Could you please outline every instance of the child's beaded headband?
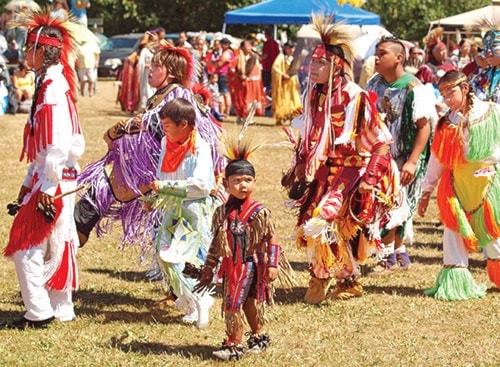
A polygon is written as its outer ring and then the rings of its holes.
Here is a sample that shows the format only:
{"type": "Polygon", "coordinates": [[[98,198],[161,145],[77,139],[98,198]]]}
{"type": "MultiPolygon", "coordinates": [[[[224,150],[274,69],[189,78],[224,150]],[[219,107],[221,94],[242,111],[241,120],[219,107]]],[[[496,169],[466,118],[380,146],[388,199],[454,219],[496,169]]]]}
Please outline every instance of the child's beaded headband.
{"type": "Polygon", "coordinates": [[[462,83],[467,81],[468,80],[467,76],[463,76],[458,79],[458,80],[451,82],[440,83],[439,86],[439,90],[442,91],[449,89],[461,84],[462,83]]]}

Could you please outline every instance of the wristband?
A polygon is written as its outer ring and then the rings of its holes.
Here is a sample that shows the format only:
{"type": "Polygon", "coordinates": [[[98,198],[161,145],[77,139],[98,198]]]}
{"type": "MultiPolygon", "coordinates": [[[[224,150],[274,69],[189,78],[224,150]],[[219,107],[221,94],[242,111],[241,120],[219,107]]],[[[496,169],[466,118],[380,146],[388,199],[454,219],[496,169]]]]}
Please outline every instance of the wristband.
{"type": "Polygon", "coordinates": [[[386,172],[390,163],[390,154],[388,153],[385,155],[373,154],[368,164],[365,172],[362,178],[362,180],[371,185],[375,185],[382,177],[386,172]]]}
{"type": "Polygon", "coordinates": [[[268,250],[268,267],[272,267],[276,268],[278,267],[278,263],[280,251],[280,246],[276,244],[270,244],[268,250]]]}

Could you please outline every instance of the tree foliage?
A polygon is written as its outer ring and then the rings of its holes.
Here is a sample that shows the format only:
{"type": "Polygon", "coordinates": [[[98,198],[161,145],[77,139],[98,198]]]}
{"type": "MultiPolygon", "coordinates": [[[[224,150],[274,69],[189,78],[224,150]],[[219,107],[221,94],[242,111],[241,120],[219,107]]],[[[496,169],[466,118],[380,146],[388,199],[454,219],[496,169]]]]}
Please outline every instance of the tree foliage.
{"type": "MultiPolygon", "coordinates": [[[[92,5],[88,12],[89,18],[103,18],[105,35],[133,32],[142,32],[150,28],[161,26],[169,33],[187,30],[195,31],[202,30],[217,32],[221,30],[223,25],[225,12],[255,3],[261,0],[119,0],[91,0],[92,5]]],[[[421,40],[427,32],[430,21],[492,4],[490,0],[403,0],[367,0],[363,8],[381,15],[382,23],[390,31],[401,38],[411,40],[421,40]]],[[[229,25],[226,31],[237,36],[263,29],[263,25],[229,25]]],[[[296,30],[296,26],[281,25],[284,30],[296,30]]],[[[38,0],[39,5],[50,5],[49,0],[38,0]]],[[[2,9],[9,0],[0,0],[0,6],[2,9]]]]}
{"type": "Polygon", "coordinates": [[[491,4],[491,0],[442,0],[438,1],[432,0],[367,0],[363,8],[369,11],[379,14],[381,17],[382,23],[387,29],[400,38],[408,40],[421,40],[427,34],[429,27],[429,22],[442,18],[458,14],[467,11],[483,7],[491,4]]]}

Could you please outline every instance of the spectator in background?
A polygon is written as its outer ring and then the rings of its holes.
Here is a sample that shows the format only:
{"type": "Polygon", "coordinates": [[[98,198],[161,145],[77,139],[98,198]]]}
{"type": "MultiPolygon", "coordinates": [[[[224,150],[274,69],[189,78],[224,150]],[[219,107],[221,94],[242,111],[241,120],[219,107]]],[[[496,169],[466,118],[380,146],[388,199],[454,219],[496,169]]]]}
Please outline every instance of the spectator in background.
{"type": "Polygon", "coordinates": [[[33,72],[31,72],[26,60],[20,60],[18,70],[16,70],[12,77],[12,84],[13,84],[18,102],[21,102],[25,100],[31,101],[33,95],[35,90],[35,76],[33,72]]]}
{"type": "Polygon", "coordinates": [[[250,108],[254,101],[258,101],[255,112],[255,116],[263,116],[266,99],[262,82],[261,73],[261,67],[257,53],[253,51],[252,46],[253,38],[247,38],[242,42],[239,53],[236,58],[236,73],[230,73],[228,79],[229,87],[231,91],[231,96],[237,117],[237,122],[243,122],[247,116],[250,108]]]}
{"type": "Polygon", "coordinates": [[[12,31],[10,31],[8,27],[9,25],[8,23],[13,20],[14,16],[14,14],[13,10],[8,10],[6,11],[0,15],[0,30],[7,40],[7,37],[8,39],[10,34],[11,38],[13,37],[12,31]]]}
{"type": "Polygon", "coordinates": [[[78,23],[86,27],[88,26],[87,10],[91,5],[90,0],[70,0],[70,4],[71,12],[76,18],[78,23]]]}
{"type": "Polygon", "coordinates": [[[272,28],[266,26],[264,32],[266,39],[263,44],[262,51],[261,59],[262,69],[262,81],[265,89],[271,88],[271,74],[272,66],[276,58],[280,52],[280,47],[277,41],[273,39],[273,35],[272,28]]]}
{"type": "Polygon", "coordinates": [[[458,52],[457,54],[452,56],[452,60],[453,62],[457,67],[460,71],[468,64],[472,61],[472,56],[471,52],[472,48],[472,44],[471,40],[467,39],[462,39],[459,43],[459,47],[458,52]]]}
{"type": "Polygon", "coordinates": [[[221,98],[220,113],[229,117],[232,103],[227,79],[229,68],[235,57],[235,52],[230,48],[231,42],[228,38],[224,38],[220,41],[221,51],[220,57],[216,58],[218,52],[215,48],[215,43],[214,46],[214,52],[212,55],[212,60],[207,60],[207,65],[215,68],[215,72],[218,76],[218,81],[219,91],[221,98]]]}
{"type": "Polygon", "coordinates": [[[143,42],[146,42],[144,46],[141,50],[139,55],[138,66],[139,87],[140,99],[138,109],[141,112],[145,110],[147,106],[147,101],[155,94],[155,89],[151,87],[148,81],[151,62],[154,54],[154,48],[158,43],[158,34],[154,30],[146,32],[143,38],[143,42]]]}
{"type": "Polygon", "coordinates": [[[68,12],[69,8],[66,0],[54,0],[53,3],[53,7],[50,13],[50,14],[52,18],[56,18],[62,21],[67,21],[69,16],[68,12]]]}
{"type": "Polygon", "coordinates": [[[283,48],[283,53],[277,56],[272,68],[272,104],[273,116],[277,125],[281,125],[286,120],[291,120],[295,113],[300,112],[302,105],[299,89],[299,81],[296,73],[292,74],[289,74],[290,65],[292,64],[295,45],[290,42],[286,42],[283,48]]]}
{"type": "Polygon", "coordinates": [[[95,84],[97,80],[97,71],[99,60],[100,50],[96,42],[92,41],[87,41],[78,44],[77,56],[78,64],[78,75],[80,82],[80,92],[83,97],[85,90],[85,85],[88,84],[88,93],[89,97],[93,96],[95,84]]]}
{"type": "Polygon", "coordinates": [[[415,75],[422,83],[434,83],[437,71],[440,70],[447,71],[456,69],[456,68],[448,57],[446,44],[442,42],[443,33],[444,31],[442,27],[434,28],[425,38],[424,41],[426,45],[426,62],[420,67],[415,75]]]}
{"type": "Polygon", "coordinates": [[[191,50],[193,49],[193,46],[188,42],[188,38],[186,32],[180,32],[177,41],[177,47],[184,48],[191,50]]]}
{"type": "Polygon", "coordinates": [[[211,97],[209,102],[210,110],[211,112],[218,121],[222,121],[225,116],[220,114],[220,103],[221,99],[218,84],[218,76],[216,73],[208,74],[208,89],[211,93],[211,97]]]}

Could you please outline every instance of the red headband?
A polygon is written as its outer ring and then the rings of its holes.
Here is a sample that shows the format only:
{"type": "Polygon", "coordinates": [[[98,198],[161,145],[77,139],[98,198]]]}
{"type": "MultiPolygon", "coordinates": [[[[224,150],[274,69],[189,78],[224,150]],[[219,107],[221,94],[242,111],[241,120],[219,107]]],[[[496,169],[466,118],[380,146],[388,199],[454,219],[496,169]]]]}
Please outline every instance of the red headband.
{"type": "Polygon", "coordinates": [[[436,43],[432,48],[432,50],[443,50],[447,48],[445,43],[444,43],[440,41],[436,43]]]}
{"type": "Polygon", "coordinates": [[[338,65],[343,66],[344,62],[345,62],[342,58],[330,51],[326,48],[325,44],[321,43],[322,44],[318,44],[316,48],[315,48],[311,57],[314,59],[324,58],[328,60],[333,60],[334,64],[338,65]]]}
{"type": "Polygon", "coordinates": [[[30,42],[35,43],[57,47],[62,47],[62,41],[57,38],[47,36],[43,35],[38,35],[38,37],[36,33],[30,33],[28,36],[27,40],[30,42]]]}

